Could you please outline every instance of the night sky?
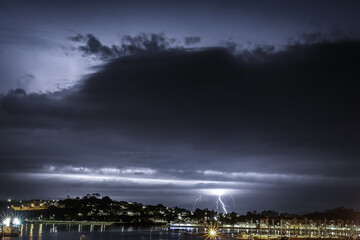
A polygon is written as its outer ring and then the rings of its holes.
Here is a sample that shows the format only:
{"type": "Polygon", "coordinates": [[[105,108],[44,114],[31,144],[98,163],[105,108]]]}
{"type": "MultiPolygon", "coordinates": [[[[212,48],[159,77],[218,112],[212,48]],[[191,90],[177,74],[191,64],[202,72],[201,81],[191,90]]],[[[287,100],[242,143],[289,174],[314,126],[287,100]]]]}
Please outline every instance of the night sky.
{"type": "Polygon", "coordinates": [[[360,1],[57,1],[5,1],[0,2],[0,172],[1,178],[0,199],[49,199],[81,196],[90,193],[98,193],[120,200],[185,207],[192,210],[195,200],[201,196],[201,202],[196,207],[214,209],[217,189],[222,189],[223,197],[229,211],[243,213],[247,211],[271,209],[296,213],[302,213],[344,206],[360,210],[360,37],[360,1]]]}

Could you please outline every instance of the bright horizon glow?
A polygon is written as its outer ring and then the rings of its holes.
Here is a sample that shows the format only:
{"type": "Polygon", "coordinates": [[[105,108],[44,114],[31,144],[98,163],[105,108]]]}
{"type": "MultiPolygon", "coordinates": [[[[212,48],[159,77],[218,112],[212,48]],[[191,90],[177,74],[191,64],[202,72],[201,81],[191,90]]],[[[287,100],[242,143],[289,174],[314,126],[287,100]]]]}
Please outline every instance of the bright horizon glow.
{"type": "MultiPolygon", "coordinates": [[[[193,180],[189,179],[185,180],[168,178],[157,178],[126,176],[114,176],[89,174],[57,173],[23,173],[21,177],[27,176],[39,179],[45,179],[49,180],[51,178],[59,180],[72,181],[100,182],[115,182],[130,183],[150,185],[150,184],[161,185],[167,185],[171,184],[181,186],[192,186],[196,187],[196,185],[203,184],[225,185],[230,187],[234,186],[247,185],[252,185],[252,183],[229,181],[205,180],[199,180],[195,179],[193,180]]],[[[208,194],[215,189],[204,189],[204,193],[208,194]]],[[[230,189],[221,189],[224,190],[220,193],[224,194],[231,191],[230,189]]],[[[221,191],[218,189],[217,193],[213,193],[210,195],[217,195],[221,191]]]]}
{"type": "Polygon", "coordinates": [[[207,190],[208,194],[212,195],[221,196],[226,194],[230,192],[229,190],[225,189],[207,189],[206,192],[207,190]]]}

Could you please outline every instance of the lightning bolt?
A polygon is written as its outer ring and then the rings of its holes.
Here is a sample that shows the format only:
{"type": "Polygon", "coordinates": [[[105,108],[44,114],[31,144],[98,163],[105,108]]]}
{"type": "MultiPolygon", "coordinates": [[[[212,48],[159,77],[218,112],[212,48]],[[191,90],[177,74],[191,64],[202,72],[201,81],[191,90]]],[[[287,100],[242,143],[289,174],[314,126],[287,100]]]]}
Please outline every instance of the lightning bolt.
{"type": "Polygon", "coordinates": [[[228,213],[226,207],[226,206],[223,202],[221,198],[221,194],[220,196],[219,194],[216,202],[216,211],[219,212],[219,202],[222,208],[224,213],[226,214],[228,213]]]}
{"type": "Polygon", "coordinates": [[[197,210],[196,209],[196,204],[200,204],[201,198],[201,194],[195,201],[193,207],[193,211],[197,210]]]}
{"type": "Polygon", "coordinates": [[[234,198],[230,195],[231,198],[233,203],[233,209],[236,209],[234,198]]]}

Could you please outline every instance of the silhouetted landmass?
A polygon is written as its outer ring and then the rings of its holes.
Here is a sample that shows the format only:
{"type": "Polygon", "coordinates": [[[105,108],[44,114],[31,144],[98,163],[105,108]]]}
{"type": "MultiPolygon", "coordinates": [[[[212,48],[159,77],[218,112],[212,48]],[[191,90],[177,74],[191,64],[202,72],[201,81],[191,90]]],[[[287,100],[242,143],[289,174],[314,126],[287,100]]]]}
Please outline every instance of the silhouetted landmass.
{"type": "Polygon", "coordinates": [[[309,220],[315,221],[320,220],[331,221],[329,220],[341,221],[344,223],[350,223],[359,224],[360,216],[360,212],[341,207],[321,212],[316,212],[302,215],[285,213],[279,213],[273,210],[267,210],[260,212],[255,211],[249,212],[245,215],[240,215],[234,212],[226,214],[218,213],[213,210],[205,209],[197,209],[193,211],[177,207],[166,207],[161,204],[155,205],[147,205],[135,202],[120,201],[116,201],[107,196],[101,197],[97,192],[83,197],[69,198],[62,200],[53,200],[5,201],[0,201],[0,211],[8,213],[11,212],[19,216],[24,219],[31,220],[77,221],[95,221],[110,222],[126,224],[156,224],[179,223],[193,223],[200,224],[213,219],[215,217],[224,224],[235,224],[239,222],[257,222],[265,219],[273,221],[298,219],[298,221],[306,223],[309,220]]]}

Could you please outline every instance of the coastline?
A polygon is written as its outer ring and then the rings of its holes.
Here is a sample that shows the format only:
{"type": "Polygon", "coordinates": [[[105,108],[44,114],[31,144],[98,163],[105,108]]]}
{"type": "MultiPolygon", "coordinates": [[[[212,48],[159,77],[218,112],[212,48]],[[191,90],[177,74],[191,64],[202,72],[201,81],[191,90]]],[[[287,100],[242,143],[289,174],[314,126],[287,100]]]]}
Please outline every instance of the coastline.
{"type": "Polygon", "coordinates": [[[23,222],[27,223],[40,224],[62,224],[67,225],[65,224],[84,225],[96,225],[98,226],[103,225],[107,225],[107,226],[111,225],[115,225],[134,226],[162,226],[167,227],[170,225],[164,224],[141,224],[137,223],[137,224],[128,223],[118,222],[98,221],[78,221],[58,220],[26,220],[23,222]]]}
{"type": "Polygon", "coordinates": [[[117,224],[116,222],[96,221],[70,221],[64,220],[66,221],[58,220],[26,220],[23,222],[27,223],[44,224],[64,224],[89,225],[112,225],[117,224]]]}

